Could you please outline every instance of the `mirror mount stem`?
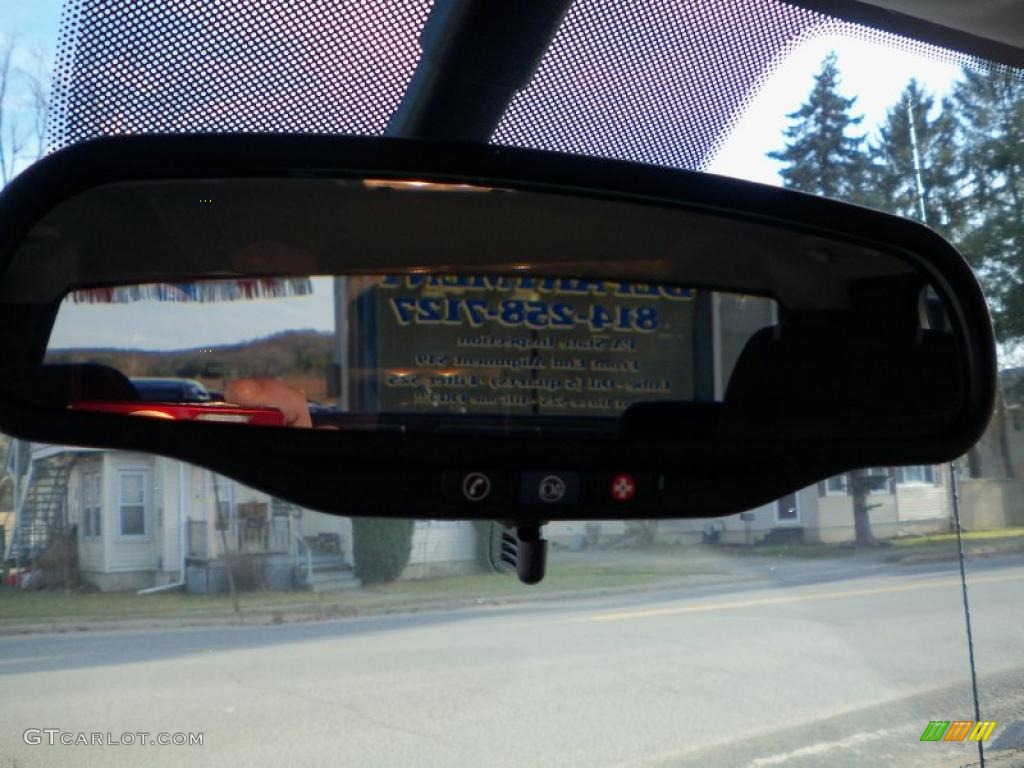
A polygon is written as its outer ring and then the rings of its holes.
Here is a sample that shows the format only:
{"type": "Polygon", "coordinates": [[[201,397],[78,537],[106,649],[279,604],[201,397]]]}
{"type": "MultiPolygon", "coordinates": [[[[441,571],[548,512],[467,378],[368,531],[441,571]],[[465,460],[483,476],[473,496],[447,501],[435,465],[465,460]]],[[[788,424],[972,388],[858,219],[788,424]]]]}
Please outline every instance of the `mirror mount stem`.
{"type": "Polygon", "coordinates": [[[420,36],[421,57],[401,101],[386,127],[385,136],[437,140],[457,140],[487,143],[515,95],[528,84],[569,8],[571,0],[526,0],[505,4],[482,3],[475,0],[438,0],[432,9],[420,36]]]}
{"type": "Polygon", "coordinates": [[[515,569],[520,582],[533,586],[543,580],[546,571],[547,551],[547,540],[542,537],[541,532],[542,524],[537,522],[523,522],[516,524],[506,524],[502,532],[500,558],[502,562],[515,569]]]}

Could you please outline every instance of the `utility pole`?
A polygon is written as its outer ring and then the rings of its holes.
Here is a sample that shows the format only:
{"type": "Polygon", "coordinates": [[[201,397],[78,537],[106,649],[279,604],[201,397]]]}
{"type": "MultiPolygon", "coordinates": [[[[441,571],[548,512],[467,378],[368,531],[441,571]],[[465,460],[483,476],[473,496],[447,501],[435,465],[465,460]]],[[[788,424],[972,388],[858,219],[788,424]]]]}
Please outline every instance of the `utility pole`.
{"type": "Polygon", "coordinates": [[[334,326],[333,364],[329,379],[328,394],[334,396],[338,411],[345,412],[350,410],[350,399],[351,359],[349,349],[349,336],[348,317],[349,313],[348,290],[348,278],[343,276],[335,276],[332,281],[333,285],[334,326]]]}
{"type": "Polygon", "coordinates": [[[920,219],[923,223],[928,224],[925,202],[925,193],[922,175],[920,155],[914,118],[914,107],[908,93],[906,101],[906,106],[908,122],[917,197],[920,219]]]}

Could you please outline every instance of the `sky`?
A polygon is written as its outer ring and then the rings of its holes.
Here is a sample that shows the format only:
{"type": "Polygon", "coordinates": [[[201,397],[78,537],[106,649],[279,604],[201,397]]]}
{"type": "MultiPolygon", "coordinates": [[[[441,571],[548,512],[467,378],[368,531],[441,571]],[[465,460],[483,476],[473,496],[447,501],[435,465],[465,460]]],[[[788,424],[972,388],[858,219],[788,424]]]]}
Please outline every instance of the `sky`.
{"type": "MultiPolygon", "coordinates": [[[[39,64],[32,58],[37,49],[51,64],[57,43],[62,0],[0,0],[0,44],[5,44],[12,36],[15,40],[14,53],[11,61],[13,73],[19,70],[35,72],[39,64]]],[[[33,118],[27,108],[29,101],[21,79],[16,74],[9,79],[10,86],[4,103],[5,115],[5,139],[9,142],[8,132],[11,128],[11,116],[17,119],[20,125],[27,125],[33,118]]],[[[26,152],[37,153],[38,142],[30,139],[31,145],[26,147],[26,152]]]]}
{"type": "MultiPolygon", "coordinates": [[[[777,185],[779,164],[765,154],[782,146],[782,131],[788,123],[786,115],[798,109],[810,90],[813,78],[828,51],[837,51],[843,95],[858,97],[853,111],[864,115],[863,128],[871,133],[912,76],[917,78],[928,90],[940,96],[947,92],[959,72],[956,65],[858,39],[824,36],[808,39],[791,51],[761,87],[708,167],[710,172],[777,185]]],[[[140,349],[178,349],[230,343],[295,328],[330,330],[333,326],[330,281],[317,281],[313,296],[198,305],[148,301],[130,305],[69,305],[59,314],[50,348],[124,346],[140,349]],[[126,339],[125,328],[131,328],[131,336],[126,339]]],[[[15,29],[26,46],[41,44],[52,54],[57,38],[61,0],[4,0],[0,18],[0,31],[15,29]]]]}
{"type": "Polygon", "coordinates": [[[262,337],[286,330],[307,330],[332,331],[334,327],[333,282],[329,277],[312,278],[313,293],[309,295],[234,301],[192,303],[148,300],[113,304],[75,304],[66,299],[58,313],[49,344],[49,349],[111,347],[146,350],[188,349],[207,346],[218,346],[262,337]]]}
{"type": "Polygon", "coordinates": [[[0,12],[0,27],[5,32],[13,30],[25,38],[35,40],[53,48],[56,42],[60,11],[63,4],[62,0],[4,0],[3,8],[0,12]]]}
{"type": "Polygon", "coordinates": [[[847,97],[856,96],[857,100],[852,109],[853,115],[864,114],[864,119],[858,130],[867,130],[870,138],[890,107],[895,103],[909,80],[914,77],[929,91],[939,97],[947,93],[959,72],[959,67],[948,62],[927,58],[919,54],[890,48],[870,41],[832,36],[811,38],[792,51],[760,89],[707,169],[711,172],[776,185],[780,183],[779,173],[780,163],[767,157],[766,153],[782,147],[781,131],[790,123],[784,116],[797,110],[810,92],[815,74],[820,70],[822,61],[830,51],[836,51],[841,75],[840,92],[847,97]]]}

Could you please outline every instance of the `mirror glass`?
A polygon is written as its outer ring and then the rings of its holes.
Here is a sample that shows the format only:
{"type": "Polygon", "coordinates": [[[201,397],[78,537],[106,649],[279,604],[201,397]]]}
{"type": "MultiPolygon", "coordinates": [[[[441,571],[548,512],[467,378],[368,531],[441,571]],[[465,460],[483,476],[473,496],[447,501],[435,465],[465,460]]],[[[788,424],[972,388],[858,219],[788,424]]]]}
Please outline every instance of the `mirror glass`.
{"type": "Polygon", "coordinates": [[[237,380],[269,377],[305,394],[315,425],[382,426],[359,417],[374,414],[416,414],[443,417],[452,426],[460,416],[587,420],[592,428],[618,429],[621,416],[629,407],[642,402],[721,402],[737,360],[752,335],[778,321],[778,306],[772,298],[701,290],[673,284],[555,277],[420,274],[324,276],[152,283],[71,291],[60,303],[44,360],[47,365],[92,364],[119,372],[130,385],[78,398],[73,406],[229,421],[231,411],[221,405],[237,380]],[[185,412],[153,407],[155,403],[202,405],[185,412]],[[113,408],[110,402],[132,402],[133,388],[137,405],[113,408]]]}

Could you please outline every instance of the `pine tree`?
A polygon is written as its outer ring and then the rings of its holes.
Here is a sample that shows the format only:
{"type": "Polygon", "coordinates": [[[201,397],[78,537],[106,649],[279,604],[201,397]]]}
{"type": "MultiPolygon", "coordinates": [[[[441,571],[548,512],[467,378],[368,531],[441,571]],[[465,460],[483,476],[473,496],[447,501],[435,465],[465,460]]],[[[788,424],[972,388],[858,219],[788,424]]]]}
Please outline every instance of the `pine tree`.
{"type": "MultiPolygon", "coordinates": [[[[782,151],[768,152],[768,156],[785,164],[780,173],[786,188],[868,205],[878,204],[872,183],[870,161],[865,148],[865,134],[851,135],[851,130],[862,122],[863,117],[850,114],[857,98],[845,98],[839,92],[839,73],[837,55],[832,51],[825,58],[806,102],[796,111],[786,116],[793,122],[783,133],[787,143],[782,151]]],[[[875,543],[868,515],[871,507],[867,503],[867,495],[873,482],[864,469],[849,474],[849,485],[853,500],[854,528],[857,543],[863,545],[875,543]]]]}
{"type": "MultiPolygon", "coordinates": [[[[967,177],[969,213],[965,232],[956,242],[975,270],[984,288],[992,316],[997,339],[1009,350],[1019,349],[1024,340],[1024,171],[1024,80],[1005,67],[990,65],[977,69],[964,69],[962,80],[954,87],[953,98],[959,113],[958,130],[967,177]]],[[[1013,478],[1016,474],[1009,448],[1007,417],[1002,390],[999,386],[993,422],[1005,475],[1013,478]]]]}
{"type": "Polygon", "coordinates": [[[825,57],[807,101],[796,111],[786,116],[793,122],[783,133],[787,143],[783,150],[770,152],[767,156],[785,163],[780,172],[785,187],[814,194],[856,202],[868,202],[865,197],[865,180],[868,169],[867,159],[863,150],[865,135],[851,135],[850,130],[861,123],[863,117],[850,114],[857,98],[845,98],[839,92],[839,71],[836,53],[832,52],[825,57]]]}
{"type": "MultiPolygon", "coordinates": [[[[989,297],[999,340],[1012,346],[1024,337],[1024,292],[1019,285],[1024,258],[1021,249],[1021,169],[1024,162],[1024,131],[1021,126],[1024,84],[1001,68],[965,69],[962,79],[934,117],[935,101],[912,79],[879,128],[879,138],[870,148],[872,185],[878,193],[877,207],[907,217],[922,219],[957,245],[973,265],[989,297]]],[[[999,390],[992,425],[999,447],[1003,474],[1010,478],[1016,475],[1009,447],[1004,399],[999,390]]],[[[971,476],[980,476],[983,472],[976,446],[968,455],[971,476]]]]}
{"type": "Polygon", "coordinates": [[[965,70],[953,93],[959,112],[959,127],[968,177],[970,212],[969,228],[958,244],[978,274],[988,297],[999,342],[1012,346],[1024,342],[1024,80],[1006,68],[993,65],[979,70],[965,70]]]}

